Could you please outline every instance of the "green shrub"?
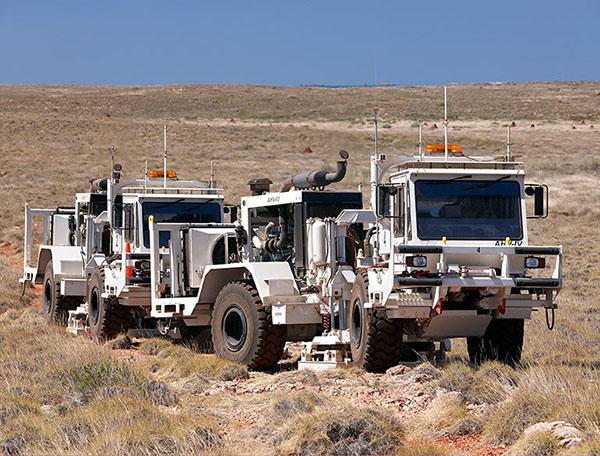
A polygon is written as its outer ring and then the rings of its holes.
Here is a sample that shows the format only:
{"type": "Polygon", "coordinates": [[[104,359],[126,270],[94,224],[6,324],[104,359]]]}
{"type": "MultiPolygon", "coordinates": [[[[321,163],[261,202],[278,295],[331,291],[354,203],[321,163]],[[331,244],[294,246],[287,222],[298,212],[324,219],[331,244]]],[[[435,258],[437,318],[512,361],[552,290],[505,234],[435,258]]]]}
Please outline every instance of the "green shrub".
{"type": "Polygon", "coordinates": [[[77,365],[59,375],[60,381],[69,391],[83,394],[84,395],[92,395],[104,388],[117,387],[131,387],[135,389],[140,389],[146,381],[145,377],[139,372],[124,362],[116,360],[105,360],[77,365]]]}

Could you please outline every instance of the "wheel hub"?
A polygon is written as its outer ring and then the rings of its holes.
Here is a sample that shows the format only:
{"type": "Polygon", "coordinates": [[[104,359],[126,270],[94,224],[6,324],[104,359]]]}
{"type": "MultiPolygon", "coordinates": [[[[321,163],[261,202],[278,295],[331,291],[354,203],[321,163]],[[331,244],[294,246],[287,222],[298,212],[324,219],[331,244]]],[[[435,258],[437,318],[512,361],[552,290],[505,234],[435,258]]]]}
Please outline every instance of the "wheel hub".
{"type": "Polygon", "coordinates": [[[352,307],[351,328],[351,340],[355,348],[357,348],[360,346],[362,337],[362,315],[363,309],[362,304],[360,298],[357,298],[354,302],[352,307]]]}
{"type": "Polygon", "coordinates": [[[92,290],[89,306],[90,304],[90,317],[92,324],[96,324],[98,322],[99,312],[100,298],[97,287],[92,290]]]}
{"type": "Polygon", "coordinates": [[[44,299],[43,303],[45,312],[49,314],[51,310],[52,296],[52,287],[51,283],[49,278],[49,280],[47,280],[44,286],[44,299]]]}
{"type": "Polygon", "coordinates": [[[247,336],[247,323],[246,318],[241,308],[237,305],[233,305],[227,309],[223,318],[222,329],[222,335],[224,343],[227,349],[233,352],[239,351],[245,343],[247,336]]]}

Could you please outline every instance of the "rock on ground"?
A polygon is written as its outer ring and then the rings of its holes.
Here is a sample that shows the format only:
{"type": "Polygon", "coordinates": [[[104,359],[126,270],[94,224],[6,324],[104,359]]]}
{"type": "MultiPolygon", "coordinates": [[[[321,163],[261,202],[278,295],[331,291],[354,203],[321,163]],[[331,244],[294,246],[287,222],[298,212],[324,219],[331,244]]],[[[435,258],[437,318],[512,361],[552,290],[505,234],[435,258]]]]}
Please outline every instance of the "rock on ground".
{"type": "Polygon", "coordinates": [[[411,370],[411,367],[404,365],[400,364],[390,368],[386,371],[386,375],[391,376],[404,375],[408,374],[411,370]]]}
{"type": "Polygon", "coordinates": [[[123,335],[113,340],[110,345],[111,348],[116,350],[121,349],[130,349],[132,346],[132,341],[128,335],[123,335]]]}
{"type": "Polygon", "coordinates": [[[525,435],[532,433],[541,431],[550,433],[554,438],[558,440],[558,444],[563,447],[569,448],[573,448],[579,445],[583,439],[583,433],[573,425],[564,421],[555,421],[553,422],[540,422],[531,426],[524,431],[525,435]]]}
{"type": "Polygon", "coordinates": [[[249,375],[248,370],[244,366],[236,365],[227,365],[223,370],[219,379],[224,381],[243,380],[248,379],[249,375]]]}

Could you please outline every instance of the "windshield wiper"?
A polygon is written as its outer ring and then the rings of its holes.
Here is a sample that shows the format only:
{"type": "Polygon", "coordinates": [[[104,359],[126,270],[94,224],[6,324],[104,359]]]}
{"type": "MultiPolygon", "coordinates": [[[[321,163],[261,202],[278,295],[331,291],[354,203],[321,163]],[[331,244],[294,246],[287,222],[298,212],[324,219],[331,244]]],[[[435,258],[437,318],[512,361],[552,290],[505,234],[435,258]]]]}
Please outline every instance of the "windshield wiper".
{"type": "Polygon", "coordinates": [[[190,212],[193,210],[195,210],[211,202],[214,202],[215,200],[216,199],[212,198],[205,201],[197,203],[191,204],[190,203],[190,207],[186,209],[180,211],[180,213],[185,213],[190,212]]]}
{"type": "Polygon", "coordinates": [[[486,188],[490,186],[495,183],[505,180],[511,177],[511,175],[506,175],[494,180],[482,183],[481,184],[466,188],[463,190],[474,190],[479,189],[486,188]]]}
{"type": "MultiPolygon", "coordinates": [[[[179,198],[179,199],[172,201],[163,202],[163,204],[159,204],[155,206],[154,206],[152,210],[154,211],[158,209],[162,209],[168,207],[173,204],[179,203],[186,200],[183,198],[179,198]]],[[[158,203],[153,203],[156,204],[158,203]]]]}
{"type": "Polygon", "coordinates": [[[439,180],[428,182],[426,183],[428,184],[441,185],[446,184],[464,179],[467,179],[472,178],[472,175],[463,175],[465,176],[460,176],[447,180],[439,180]]]}

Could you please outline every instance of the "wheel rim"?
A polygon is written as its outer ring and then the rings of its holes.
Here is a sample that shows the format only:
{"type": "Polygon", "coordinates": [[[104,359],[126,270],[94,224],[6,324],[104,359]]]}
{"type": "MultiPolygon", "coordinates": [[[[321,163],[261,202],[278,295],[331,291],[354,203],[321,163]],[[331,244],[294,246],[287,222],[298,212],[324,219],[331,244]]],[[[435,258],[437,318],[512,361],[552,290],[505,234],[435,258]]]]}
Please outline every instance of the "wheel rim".
{"type": "Polygon", "coordinates": [[[52,298],[52,288],[51,279],[49,279],[45,282],[44,289],[44,309],[47,314],[50,314],[51,310],[52,298]]]}
{"type": "Polygon", "coordinates": [[[241,308],[237,305],[233,305],[227,309],[223,318],[222,325],[222,334],[224,343],[227,349],[233,352],[236,352],[240,350],[244,344],[247,336],[247,323],[246,318],[241,308]]]}
{"type": "Polygon", "coordinates": [[[169,319],[158,319],[156,322],[156,326],[161,335],[166,336],[169,332],[171,328],[171,320],[169,319]]]}
{"type": "Polygon", "coordinates": [[[360,347],[362,336],[362,315],[363,309],[362,304],[360,298],[356,298],[353,304],[352,310],[351,327],[351,339],[354,346],[356,348],[360,347]]]}
{"type": "Polygon", "coordinates": [[[90,315],[91,321],[94,325],[98,322],[99,312],[100,297],[97,288],[93,288],[90,299],[90,315]]]}

